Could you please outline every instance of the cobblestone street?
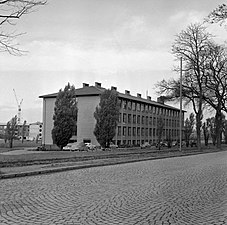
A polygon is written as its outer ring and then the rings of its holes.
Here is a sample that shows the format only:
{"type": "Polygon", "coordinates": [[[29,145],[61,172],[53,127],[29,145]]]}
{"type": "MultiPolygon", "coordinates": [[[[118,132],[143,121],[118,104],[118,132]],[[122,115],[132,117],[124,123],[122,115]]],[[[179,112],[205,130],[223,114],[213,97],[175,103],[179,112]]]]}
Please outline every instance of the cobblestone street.
{"type": "Polygon", "coordinates": [[[45,175],[1,180],[0,191],[0,225],[6,225],[11,224],[19,225],[72,224],[84,225],[95,224],[105,224],[109,225],[116,224],[131,225],[136,224],[140,225],[145,224],[182,225],[186,224],[195,225],[218,225],[227,224],[227,152],[214,153],[190,156],[140,162],[70,171],[45,175]]]}

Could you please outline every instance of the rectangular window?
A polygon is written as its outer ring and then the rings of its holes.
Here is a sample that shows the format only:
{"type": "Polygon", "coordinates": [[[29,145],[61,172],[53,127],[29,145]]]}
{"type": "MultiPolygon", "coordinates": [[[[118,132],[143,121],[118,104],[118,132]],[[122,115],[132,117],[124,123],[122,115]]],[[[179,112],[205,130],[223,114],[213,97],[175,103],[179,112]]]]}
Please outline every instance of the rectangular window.
{"type": "Polygon", "coordinates": [[[123,127],[123,136],[126,136],[126,127],[123,127]]]}
{"type": "Polygon", "coordinates": [[[146,116],[146,125],[148,125],[148,116],[146,116]]]}
{"type": "Polygon", "coordinates": [[[145,133],[146,138],[148,135],[148,128],[146,128],[145,133]]]}
{"type": "Polygon", "coordinates": [[[137,131],[137,136],[140,136],[140,128],[138,126],[137,131]]]}
{"type": "Polygon", "coordinates": [[[126,123],[126,113],[123,113],[123,123],[126,123]]]}
{"type": "Polygon", "coordinates": [[[153,113],[156,114],[156,107],[153,107],[153,113]]]}
{"type": "Polygon", "coordinates": [[[133,115],[133,123],[136,124],[136,115],[133,115]]]}
{"type": "Polygon", "coordinates": [[[142,128],[141,131],[141,135],[144,136],[144,128],[142,128]]]}
{"type": "Polygon", "coordinates": [[[132,102],[130,101],[128,101],[128,109],[131,110],[132,108],[132,102]]]}
{"type": "Polygon", "coordinates": [[[137,103],[137,111],[141,111],[141,107],[140,103],[137,103]]]}
{"type": "Polygon", "coordinates": [[[149,124],[152,125],[152,117],[150,117],[150,119],[149,124]]]}
{"type": "Polygon", "coordinates": [[[118,126],[118,136],[121,136],[121,128],[122,127],[118,126]]]}
{"type": "Polygon", "coordinates": [[[128,123],[131,123],[131,119],[132,115],[130,114],[128,114],[128,123]]]}
{"type": "Polygon", "coordinates": [[[144,124],[144,116],[142,116],[142,124],[144,124]]]}
{"type": "Polygon", "coordinates": [[[119,116],[119,120],[118,120],[120,124],[121,122],[121,118],[122,114],[120,112],[119,116]]]}
{"type": "Polygon", "coordinates": [[[153,137],[157,136],[156,135],[156,130],[157,129],[153,128],[153,137]]]}
{"type": "Polygon", "coordinates": [[[149,131],[149,135],[151,138],[152,134],[152,128],[150,128],[149,131]]]}
{"type": "Polygon", "coordinates": [[[128,127],[128,136],[131,136],[131,127],[128,127]]]}
{"type": "Polygon", "coordinates": [[[144,104],[141,104],[141,111],[143,112],[145,109],[144,104]]]}
{"type": "Polygon", "coordinates": [[[145,111],[148,112],[149,111],[148,107],[149,108],[147,104],[145,106],[145,111]]]}
{"type": "Polygon", "coordinates": [[[153,117],[153,124],[155,127],[156,123],[156,117],[153,117]]]}
{"type": "Polygon", "coordinates": [[[136,136],[136,127],[133,127],[133,136],[136,136]]]}
{"type": "Polygon", "coordinates": [[[127,107],[127,101],[125,100],[123,100],[123,109],[126,109],[127,107]]]}
{"type": "Polygon", "coordinates": [[[138,115],[137,118],[137,124],[140,124],[140,115],[138,115]]]}
{"type": "Polygon", "coordinates": [[[133,111],[136,111],[136,103],[134,102],[133,101],[132,106],[133,111]]]}

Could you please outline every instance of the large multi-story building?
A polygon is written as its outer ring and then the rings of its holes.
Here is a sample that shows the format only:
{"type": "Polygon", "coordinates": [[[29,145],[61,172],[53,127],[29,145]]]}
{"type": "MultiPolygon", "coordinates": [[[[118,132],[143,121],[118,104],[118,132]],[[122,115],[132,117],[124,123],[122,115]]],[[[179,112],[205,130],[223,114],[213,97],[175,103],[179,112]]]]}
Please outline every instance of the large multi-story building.
{"type": "MultiPolygon", "coordinates": [[[[113,140],[114,143],[120,145],[139,145],[145,142],[153,143],[157,143],[157,131],[158,125],[157,120],[161,117],[164,124],[162,140],[163,139],[179,140],[180,109],[164,104],[162,98],[158,98],[157,102],[152,100],[148,95],[146,99],[142,98],[141,94],[137,94],[137,96],[132,96],[128,90],[125,90],[125,93],[118,92],[119,100],[121,104],[119,120],[116,130],[116,134],[113,140]]],[[[76,90],[77,105],[78,109],[77,128],[77,142],[89,142],[98,145],[94,132],[96,121],[94,117],[95,108],[97,107],[100,101],[100,96],[106,88],[101,87],[101,83],[96,82],[94,86],[89,86],[89,84],[83,83],[83,87],[76,90]]],[[[43,133],[42,144],[46,146],[52,146],[53,144],[51,133],[53,126],[53,119],[54,109],[57,93],[40,96],[43,100],[43,133]]],[[[182,113],[182,124],[184,120],[184,110],[182,113]]],[[[113,89],[117,91],[117,87],[110,87],[113,89]]]]}

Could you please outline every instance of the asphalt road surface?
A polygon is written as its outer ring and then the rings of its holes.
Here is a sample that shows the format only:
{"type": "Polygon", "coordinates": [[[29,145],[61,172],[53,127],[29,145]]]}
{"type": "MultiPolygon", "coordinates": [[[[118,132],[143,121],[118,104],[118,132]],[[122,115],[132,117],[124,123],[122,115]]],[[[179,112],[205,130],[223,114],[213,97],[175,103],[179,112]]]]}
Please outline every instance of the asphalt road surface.
{"type": "Polygon", "coordinates": [[[145,224],[182,225],[186,224],[195,225],[218,225],[227,224],[227,152],[220,152],[207,154],[148,161],[101,167],[70,171],[38,176],[0,180],[0,225],[34,225],[57,224],[61,225],[72,224],[84,225],[97,224],[104,224],[109,225],[116,224],[131,225],[136,224],[140,225],[145,224]]]}

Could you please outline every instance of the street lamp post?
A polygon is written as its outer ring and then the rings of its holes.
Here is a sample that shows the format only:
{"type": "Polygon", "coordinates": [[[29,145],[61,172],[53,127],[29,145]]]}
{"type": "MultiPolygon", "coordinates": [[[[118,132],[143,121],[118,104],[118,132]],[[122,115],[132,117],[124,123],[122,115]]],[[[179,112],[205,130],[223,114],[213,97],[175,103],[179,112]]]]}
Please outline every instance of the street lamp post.
{"type": "Polygon", "coordinates": [[[179,150],[182,151],[182,56],[180,59],[180,114],[179,118],[180,122],[179,131],[179,135],[180,143],[179,150]]]}

